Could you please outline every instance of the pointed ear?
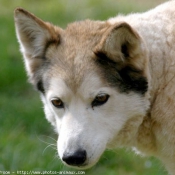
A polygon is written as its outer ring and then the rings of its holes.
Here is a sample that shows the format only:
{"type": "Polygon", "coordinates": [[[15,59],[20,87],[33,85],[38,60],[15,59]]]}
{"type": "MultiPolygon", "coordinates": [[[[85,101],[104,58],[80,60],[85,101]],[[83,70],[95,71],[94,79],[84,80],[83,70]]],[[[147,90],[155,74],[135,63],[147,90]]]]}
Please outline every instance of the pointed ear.
{"type": "Polygon", "coordinates": [[[100,43],[97,47],[95,53],[99,53],[99,52],[104,54],[110,58],[114,61],[119,63],[128,64],[135,64],[133,65],[140,69],[143,69],[145,63],[145,59],[141,59],[139,58],[145,54],[145,48],[143,48],[143,44],[141,39],[137,32],[133,30],[131,26],[128,24],[124,22],[110,27],[109,29],[103,37],[100,43]]]}
{"type": "Polygon", "coordinates": [[[47,23],[36,17],[32,14],[28,12],[21,8],[17,8],[14,13],[15,24],[17,37],[20,44],[21,51],[24,57],[24,59],[27,71],[30,78],[32,78],[33,77],[35,72],[40,68],[43,63],[44,59],[45,51],[50,44],[55,43],[59,44],[59,33],[58,28],[48,23],[47,23]]]}
{"type": "Polygon", "coordinates": [[[110,81],[109,83],[120,88],[120,90],[124,92],[135,91],[143,94],[147,91],[148,85],[148,62],[147,49],[143,41],[137,32],[127,23],[123,22],[124,23],[117,24],[109,27],[109,28],[102,37],[101,41],[96,48],[94,52],[96,56],[96,61],[102,68],[104,76],[110,81]]]}

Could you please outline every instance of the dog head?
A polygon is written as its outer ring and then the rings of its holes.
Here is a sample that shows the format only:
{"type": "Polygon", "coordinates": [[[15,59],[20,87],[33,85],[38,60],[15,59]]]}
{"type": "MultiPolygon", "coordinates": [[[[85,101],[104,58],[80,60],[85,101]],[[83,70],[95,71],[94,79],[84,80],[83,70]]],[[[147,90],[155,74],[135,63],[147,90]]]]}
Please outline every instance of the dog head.
{"type": "Polygon", "coordinates": [[[105,149],[117,144],[120,145],[133,142],[133,137],[149,106],[148,97],[148,86],[149,78],[147,64],[147,53],[146,48],[141,38],[135,30],[128,24],[124,22],[113,24],[106,22],[88,20],[71,24],[64,30],[49,23],[42,21],[30,13],[19,8],[15,10],[15,23],[17,36],[24,59],[26,69],[30,81],[40,92],[44,106],[46,117],[53,126],[59,135],[57,145],[59,155],[62,161],[68,165],[80,168],[87,168],[95,164],[99,159],[105,149]]]}

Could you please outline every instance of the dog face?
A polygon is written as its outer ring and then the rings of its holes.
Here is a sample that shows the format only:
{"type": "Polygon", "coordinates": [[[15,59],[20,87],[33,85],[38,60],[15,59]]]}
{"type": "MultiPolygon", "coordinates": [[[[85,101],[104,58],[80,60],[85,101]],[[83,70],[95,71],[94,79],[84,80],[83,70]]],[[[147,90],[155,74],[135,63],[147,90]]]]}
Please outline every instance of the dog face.
{"type": "Polygon", "coordinates": [[[106,22],[94,21],[84,21],[71,24],[64,30],[42,21],[23,9],[16,9],[15,16],[16,31],[22,54],[23,54],[26,68],[30,81],[40,92],[44,106],[46,117],[54,127],[59,135],[57,145],[59,155],[62,161],[68,165],[84,169],[90,167],[96,163],[106,148],[109,148],[115,145],[121,145],[127,142],[132,142],[133,136],[147,111],[149,106],[148,97],[148,89],[149,77],[147,67],[147,52],[144,44],[138,34],[126,23],[120,23],[113,25],[106,22]]]}

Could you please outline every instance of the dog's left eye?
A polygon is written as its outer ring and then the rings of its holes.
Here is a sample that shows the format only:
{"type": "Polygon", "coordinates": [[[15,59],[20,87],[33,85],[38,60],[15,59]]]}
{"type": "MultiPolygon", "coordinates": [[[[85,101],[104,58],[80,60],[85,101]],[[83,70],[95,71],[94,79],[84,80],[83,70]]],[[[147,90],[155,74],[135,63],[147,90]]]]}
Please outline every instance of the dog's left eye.
{"type": "Polygon", "coordinates": [[[96,96],[92,103],[92,107],[100,106],[106,103],[108,100],[110,96],[107,94],[100,94],[96,96]]]}
{"type": "Polygon", "coordinates": [[[57,98],[55,98],[51,100],[52,104],[57,108],[64,108],[64,104],[61,99],[57,98]]]}

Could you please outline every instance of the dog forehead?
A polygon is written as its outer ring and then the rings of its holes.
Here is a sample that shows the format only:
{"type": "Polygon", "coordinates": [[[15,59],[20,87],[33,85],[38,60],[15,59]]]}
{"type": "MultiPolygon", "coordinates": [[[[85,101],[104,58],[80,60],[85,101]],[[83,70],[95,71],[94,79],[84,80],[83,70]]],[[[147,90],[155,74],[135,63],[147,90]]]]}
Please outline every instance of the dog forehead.
{"type": "Polygon", "coordinates": [[[86,20],[86,21],[72,23],[60,34],[61,40],[59,45],[53,44],[49,46],[46,52],[46,57],[50,60],[49,79],[56,76],[63,79],[67,86],[75,90],[80,86],[82,82],[85,77],[93,74],[97,68],[94,59],[95,56],[94,51],[95,46],[100,42],[102,35],[106,29],[107,24],[103,22],[86,20]]]}
{"type": "Polygon", "coordinates": [[[86,53],[81,51],[79,52],[72,51],[70,54],[64,53],[68,51],[66,51],[58,48],[53,49],[52,47],[47,54],[45,55],[51,59],[51,60],[47,73],[47,77],[48,83],[52,78],[56,79],[57,78],[61,79],[65,82],[68,87],[72,89],[72,91],[76,91],[77,87],[78,89],[85,77],[92,75],[96,68],[95,62],[93,60],[94,54],[90,51],[86,51],[86,53]]]}
{"type": "Polygon", "coordinates": [[[79,46],[94,47],[92,46],[98,44],[102,36],[109,27],[110,26],[109,23],[105,22],[98,21],[84,20],[86,21],[82,21],[71,23],[70,23],[64,31],[63,41],[65,41],[67,45],[71,45],[77,47],[75,46],[79,46]]]}

